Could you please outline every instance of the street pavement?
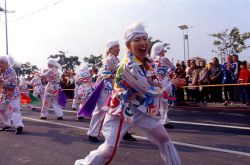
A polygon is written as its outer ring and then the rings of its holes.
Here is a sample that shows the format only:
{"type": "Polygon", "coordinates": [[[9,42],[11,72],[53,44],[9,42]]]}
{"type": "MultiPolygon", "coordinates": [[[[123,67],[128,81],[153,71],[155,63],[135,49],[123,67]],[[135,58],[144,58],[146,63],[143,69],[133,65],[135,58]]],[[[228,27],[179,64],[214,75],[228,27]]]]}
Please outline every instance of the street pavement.
{"type": "MultiPolygon", "coordinates": [[[[175,129],[168,129],[167,131],[174,142],[182,160],[182,165],[248,165],[250,161],[250,110],[246,109],[229,109],[225,107],[218,108],[209,106],[198,106],[194,107],[186,106],[171,107],[169,114],[175,129]]],[[[47,121],[39,120],[40,110],[39,106],[34,112],[24,107],[22,113],[25,126],[23,135],[14,135],[14,129],[0,132],[0,165],[73,165],[75,160],[82,158],[87,155],[90,151],[97,148],[101,143],[90,143],[86,134],[89,124],[89,120],[85,119],[82,121],[76,121],[76,112],[71,110],[69,104],[64,111],[64,120],[61,121],[57,120],[52,110],[47,121]]],[[[134,136],[138,139],[134,142],[122,141],[119,149],[111,165],[162,165],[163,162],[156,146],[149,142],[143,135],[139,129],[135,128],[131,131],[135,132],[134,136]]],[[[101,142],[105,140],[100,136],[101,142]]]]}

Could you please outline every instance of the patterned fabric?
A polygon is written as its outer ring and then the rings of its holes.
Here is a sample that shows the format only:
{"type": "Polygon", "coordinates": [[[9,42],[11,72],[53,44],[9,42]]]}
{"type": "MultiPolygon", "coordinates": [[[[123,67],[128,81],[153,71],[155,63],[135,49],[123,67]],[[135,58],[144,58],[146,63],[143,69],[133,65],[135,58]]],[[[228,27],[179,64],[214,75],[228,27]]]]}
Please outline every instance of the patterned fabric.
{"type": "Polygon", "coordinates": [[[77,89],[75,94],[75,98],[79,100],[83,99],[87,99],[92,92],[93,88],[92,90],[91,76],[89,72],[87,71],[89,70],[80,70],[78,74],[77,74],[75,78],[75,82],[77,86],[77,89]]]}
{"type": "Polygon", "coordinates": [[[57,98],[58,94],[60,90],[60,74],[57,68],[55,67],[50,68],[47,72],[46,72],[40,75],[45,77],[48,83],[45,88],[45,99],[53,99],[57,98]]]}
{"type": "Polygon", "coordinates": [[[125,121],[129,122],[133,119],[133,115],[131,107],[134,106],[139,110],[146,114],[151,115],[149,116],[154,116],[156,113],[154,105],[154,97],[161,95],[163,91],[161,88],[157,87],[154,81],[152,81],[152,77],[153,68],[149,65],[147,70],[140,61],[130,52],[128,52],[118,69],[116,75],[114,87],[111,97],[110,101],[108,105],[110,108],[108,112],[109,114],[114,115],[121,114],[125,117],[125,121]]]}
{"type": "Polygon", "coordinates": [[[27,83],[20,83],[19,85],[20,91],[21,93],[26,95],[29,96],[29,92],[28,85],[27,83]]]}
{"type": "Polygon", "coordinates": [[[20,93],[19,89],[17,85],[17,80],[15,71],[12,67],[8,67],[0,76],[1,81],[3,81],[3,86],[2,91],[0,97],[0,103],[8,103],[17,98],[20,97],[20,93]]]}
{"type": "Polygon", "coordinates": [[[44,95],[45,89],[44,85],[42,83],[41,79],[38,77],[34,77],[29,83],[33,86],[35,92],[36,91],[39,95],[43,96],[41,95],[44,95]]]}

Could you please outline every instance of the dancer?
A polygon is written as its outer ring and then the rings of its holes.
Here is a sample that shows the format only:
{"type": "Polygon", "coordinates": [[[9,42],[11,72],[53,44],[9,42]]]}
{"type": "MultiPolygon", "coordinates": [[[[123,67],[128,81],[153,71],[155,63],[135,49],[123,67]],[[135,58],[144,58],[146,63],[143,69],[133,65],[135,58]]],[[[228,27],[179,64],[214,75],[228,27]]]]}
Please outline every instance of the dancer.
{"type": "MultiPolygon", "coordinates": [[[[91,78],[92,78],[88,68],[87,64],[84,64],[76,75],[75,78],[75,85],[74,94],[75,92],[73,103],[74,107],[77,108],[78,103],[79,105],[79,111],[85,103],[89,97],[93,90],[92,86],[92,82],[91,78]]],[[[78,120],[83,119],[80,117],[78,117],[78,120]]]]}
{"type": "Polygon", "coordinates": [[[56,115],[58,120],[62,120],[63,118],[63,112],[61,107],[58,103],[58,95],[60,91],[60,71],[59,73],[60,65],[55,60],[51,59],[49,59],[48,62],[48,70],[44,73],[40,74],[40,76],[45,78],[48,82],[48,83],[45,88],[44,98],[41,111],[41,115],[40,119],[45,120],[47,119],[48,115],[48,110],[51,103],[54,109],[55,115],[56,115]]]}
{"type": "Polygon", "coordinates": [[[15,135],[19,135],[17,134],[22,134],[24,125],[22,121],[22,118],[20,108],[20,93],[19,88],[17,84],[17,80],[15,70],[11,67],[14,63],[14,59],[10,57],[6,56],[0,56],[0,72],[1,70],[0,77],[0,116],[2,123],[2,131],[11,128],[11,122],[16,129],[15,135]]]}
{"type": "MultiPolygon", "coordinates": [[[[29,83],[31,86],[32,84],[33,90],[33,96],[37,97],[35,98],[40,98],[42,103],[44,99],[45,86],[44,88],[44,85],[42,83],[40,76],[39,78],[39,73],[34,73],[34,76],[29,83]]],[[[34,106],[33,109],[34,110],[35,110],[34,106]]]]}
{"type": "Polygon", "coordinates": [[[97,84],[102,80],[104,79],[104,86],[102,90],[102,92],[91,118],[89,129],[87,133],[91,142],[99,142],[99,141],[98,137],[101,129],[104,118],[106,112],[101,107],[105,106],[105,102],[107,98],[110,94],[113,88],[113,78],[115,77],[116,71],[118,67],[119,59],[116,57],[118,56],[120,51],[119,42],[115,40],[112,40],[107,42],[106,51],[103,58],[103,68],[98,72],[99,76],[96,83],[97,84]]]}
{"type": "Polygon", "coordinates": [[[162,43],[158,42],[152,46],[151,52],[151,56],[154,57],[156,66],[155,64],[155,66],[157,71],[157,76],[162,86],[167,89],[164,93],[163,95],[156,99],[156,108],[158,109],[157,112],[159,112],[161,117],[161,122],[165,128],[172,128],[174,127],[170,124],[170,120],[168,117],[168,99],[172,92],[172,84],[169,80],[168,75],[168,70],[170,70],[174,69],[174,66],[167,57],[165,57],[164,45],[162,43]]]}
{"type": "Polygon", "coordinates": [[[146,57],[149,45],[148,35],[144,29],[144,26],[140,24],[134,24],[128,28],[125,34],[125,39],[128,50],[124,60],[119,67],[115,79],[114,89],[112,92],[112,98],[110,102],[109,110],[106,114],[103,126],[103,134],[105,137],[105,142],[99,146],[96,150],[92,151],[83,159],[77,160],[74,165],[98,164],[109,164],[112,160],[119,145],[121,138],[133,124],[141,130],[149,140],[158,146],[162,157],[165,163],[169,165],[179,165],[181,164],[179,156],[170,138],[162,124],[153,117],[157,114],[156,113],[152,100],[162,94],[162,88],[155,86],[154,81],[150,82],[153,78],[147,76],[148,71],[152,70],[152,69],[145,58],[146,57]]]}

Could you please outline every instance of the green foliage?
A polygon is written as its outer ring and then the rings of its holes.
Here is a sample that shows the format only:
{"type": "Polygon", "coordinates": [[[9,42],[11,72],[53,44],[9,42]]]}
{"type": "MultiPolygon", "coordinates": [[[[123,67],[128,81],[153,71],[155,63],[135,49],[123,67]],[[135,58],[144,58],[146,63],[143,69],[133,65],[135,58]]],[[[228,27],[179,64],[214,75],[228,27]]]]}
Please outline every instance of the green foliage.
{"type": "Polygon", "coordinates": [[[89,66],[100,66],[102,62],[102,58],[103,60],[102,55],[96,56],[91,54],[90,57],[85,57],[83,58],[84,62],[88,63],[89,66]]]}
{"type": "Polygon", "coordinates": [[[22,64],[19,66],[14,65],[13,68],[15,69],[17,76],[17,77],[24,76],[29,76],[33,73],[31,72],[38,71],[40,70],[36,67],[38,66],[32,65],[30,64],[32,63],[27,62],[23,64],[22,64]]]}
{"type": "Polygon", "coordinates": [[[51,55],[47,58],[52,58],[56,60],[61,66],[63,71],[70,69],[74,70],[75,67],[80,65],[82,63],[79,61],[79,57],[77,56],[72,56],[68,57],[66,56],[66,52],[62,51],[58,51],[58,53],[53,55],[51,55]]]}
{"type": "MultiPolygon", "coordinates": [[[[155,40],[154,41],[152,37],[149,37],[149,47],[148,51],[149,55],[151,51],[153,45],[158,42],[162,42],[162,41],[157,39],[155,40]]],[[[165,43],[163,44],[166,49],[170,49],[170,43],[165,43]]]]}
{"type": "Polygon", "coordinates": [[[235,27],[231,29],[232,30],[227,29],[223,31],[218,33],[211,34],[209,35],[216,38],[216,39],[213,43],[213,44],[215,47],[215,49],[211,51],[215,53],[216,53],[221,60],[224,61],[225,57],[225,55],[230,54],[237,54],[250,47],[250,45],[246,45],[245,42],[247,40],[250,38],[250,32],[246,32],[241,34],[238,28],[236,27],[235,27]]]}

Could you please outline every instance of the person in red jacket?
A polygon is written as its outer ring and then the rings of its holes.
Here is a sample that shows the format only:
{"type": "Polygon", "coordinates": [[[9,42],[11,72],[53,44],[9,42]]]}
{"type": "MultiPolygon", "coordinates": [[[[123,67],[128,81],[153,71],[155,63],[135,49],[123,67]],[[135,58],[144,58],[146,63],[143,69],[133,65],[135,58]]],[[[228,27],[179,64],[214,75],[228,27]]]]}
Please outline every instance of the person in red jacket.
{"type": "MultiPolygon", "coordinates": [[[[238,82],[241,83],[249,83],[250,73],[248,69],[247,68],[247,62],[245,61],[243,61],[240,65],[241,70],[240,70],[238,82]]],[[[249,90],[248,86],[243,84],[243,85],[240,86],[242,103],[244,104],[248,103],[248,104],[250,103],[249,94],[249,90]]]]}

